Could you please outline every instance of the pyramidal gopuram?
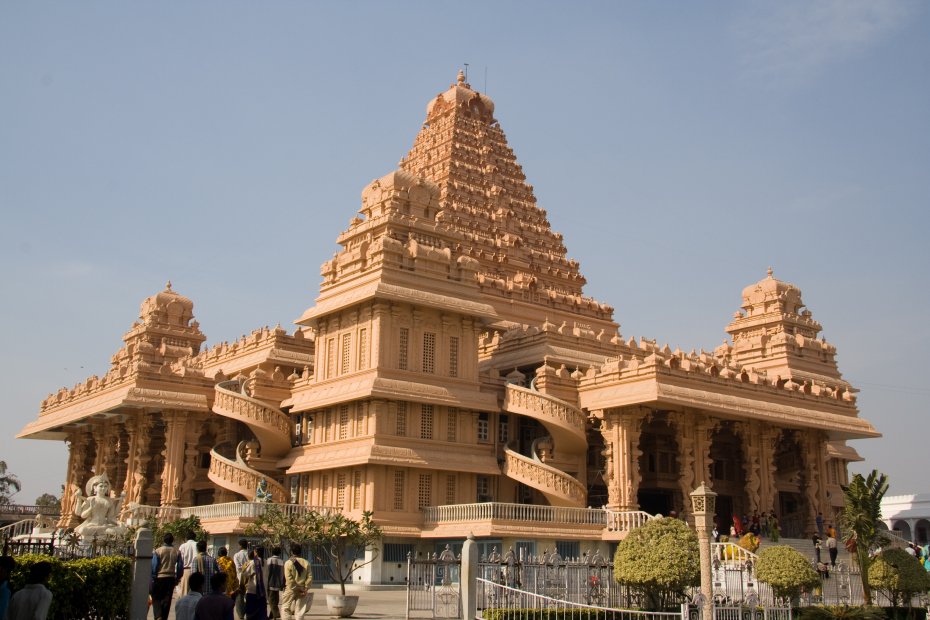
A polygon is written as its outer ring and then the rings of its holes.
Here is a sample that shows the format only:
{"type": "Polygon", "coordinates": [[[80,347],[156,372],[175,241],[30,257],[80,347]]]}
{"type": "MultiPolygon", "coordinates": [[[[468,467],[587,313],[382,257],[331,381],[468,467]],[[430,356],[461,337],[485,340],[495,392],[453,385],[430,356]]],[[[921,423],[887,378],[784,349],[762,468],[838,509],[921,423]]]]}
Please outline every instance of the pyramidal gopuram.
{"type": "Polygon", "coordinates": [[[584,277],[542,209],[495,116],[494,101],[473,89],[460,72],[454,84],[427,102],[425,122],[399,167],[362,188],[360,206],[346,205],[349,227],[337,236],[338,251],[321,265],[319,293],[291,330],[265,327],[207,349],[191,301],[169,286],[146,299],[105,373],[51,393],[18,437],[67,441],[69,459],[59,527],[74,527],[82,521],[76,508],[91,477],[107,473],[124,523],[197,514],[217,547],[239,537],[256,513],[255,501],[294,505],[289,510],[340,511],[356,519],[369,510],[385,533],[378,558],[361,570],[363,583],[403,582],[407,554],[434,553],[472,533],[485,553],[517,548],[532,556],[554,548],[565,557],[591,550],[608,558],[611,546],[658,512],[692,519],[689,493],[704,482],[717,493],[716,508],[722,522],[743,514],[777,519],[784,536],[804,536],[814,531],[818,512],[831,522],[841,508],[848,463],[861,458],[845,441],[879,436],[857,410],[856,390],[840,374],[836,347],[820,338],[821,326],[802,302],[800,288],[768,275],[733,295],[735,315],[719,325],[732,340],[709,350],[684,352],[652,339],[623,339],[610,306],[583,295],[584,277]]]}

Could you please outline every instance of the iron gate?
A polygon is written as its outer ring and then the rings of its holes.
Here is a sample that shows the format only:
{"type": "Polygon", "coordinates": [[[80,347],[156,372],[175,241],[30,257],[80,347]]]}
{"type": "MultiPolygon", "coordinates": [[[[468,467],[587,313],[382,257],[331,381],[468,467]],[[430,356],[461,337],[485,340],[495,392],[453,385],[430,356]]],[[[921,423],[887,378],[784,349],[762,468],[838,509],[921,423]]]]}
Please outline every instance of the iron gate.
{"type": "Polygon", "coordinates": [[[461,598],[460,593],[461,557],[454,554],[447,545],[442,553],[429,555],[424,559],[415,559],[408,553],[407,582],[407,617],[411,618],[414,613],[430,613],[429,618],[461,618],[461,598]]]}

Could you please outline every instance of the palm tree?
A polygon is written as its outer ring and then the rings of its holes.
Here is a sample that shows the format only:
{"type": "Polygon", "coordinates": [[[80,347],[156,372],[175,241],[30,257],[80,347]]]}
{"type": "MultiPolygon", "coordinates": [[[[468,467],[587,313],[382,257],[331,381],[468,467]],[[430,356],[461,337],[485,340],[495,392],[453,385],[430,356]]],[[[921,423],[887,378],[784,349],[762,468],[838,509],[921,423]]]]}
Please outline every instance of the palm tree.
{"type": "Polygon", "coordinates": [[[886,475],[874,470],[865,478],[860,474],[854,475],[849,485],[843,487],[845,508],[839,520],[843,531],[843,540],[848,543],[847,548],[855,547],[855,553],[859,566],[865,604],[872,605],[871,589],[868,582],[868,574],[871,561],[869,553],[871,547],[882,540],[879,525],[881,518],[881,501],[888,489],[888,480],[886,475]]]}
{"type": "Polygon", "coordinates": [[[11,474],[7,474],[7,465],[5,461],[0,460],[0,504],[10,504],[12,495],[21,490],[21,484],[17,476],[11,474]]]}

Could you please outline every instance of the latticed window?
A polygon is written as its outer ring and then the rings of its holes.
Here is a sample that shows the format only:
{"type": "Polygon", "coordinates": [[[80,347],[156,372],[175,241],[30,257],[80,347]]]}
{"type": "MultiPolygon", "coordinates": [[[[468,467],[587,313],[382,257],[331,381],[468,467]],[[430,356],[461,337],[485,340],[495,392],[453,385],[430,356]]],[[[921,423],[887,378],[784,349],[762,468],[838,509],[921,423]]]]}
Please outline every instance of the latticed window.
{"type": "Polygon", "coordinates": [[[427,332],[423,334],[423,347],[422,370],[426,373],[435,373],[435,361],[436,335],[433,333],[427,332]]]}
{"type": "Polygon", "coordinates": [[[489,422],[487,413],[480,413],[477,426],[477,437],[479,442],[489,442],[489,422]]]}
{"type": "Polygon", "coordinates": [[[394,471],[393,508],[395,510],[403,510],[404,506],[405,486],[405,471],[394,471]]]}
{"type": "Polygon", "coordinates": [[[427,405],[425,404],[421,406],[420,433],[420,438],[425,439],[433,439],[433,405],[427,405]]]}
{"type": "Polygon", "coordinates": [[[351,333],[346,333],[342,335],[341,352],[341,363],[340,372],[343,374],[348,373],[350,369],[351,337],[351,333]]]}
{"type": "Polygon", "coordinates": [[[418,508],[421,509],[432,505],[432,474],[420,474],[418,482],[418,508]]]}
{"type": "Polygon", "coordinates": [[[450,474],[446,476],[446,504],[455,504],[457,499],[456,488],[457,479],[455,475],[450,474]]]}
{"type": "Polygon", "coordinates": [[[491,494],[490,493],[490,480],[488,476],[478,476],[476,486],[477,500],[480,502],[490,501],[491,494]]]}
{"type": "Polygon", "coordinates": [[[335,339],[330,337],[327,341],[327,360],[326,377],[329,378],[333,376],[335,370],[336,362],[335,339]]]}
{"type": "Polygon", "coordinates": [[[345,508],[345,498],[346,476],[343,472],[337,475],[336,494],[336,507],[340,509],[345,508]]]}
{"type": "Polygon", "coordinates": [[[508,416],[504,415],[499,415],[499,442],[502,444],[506,444],[509,440],[509,420],[508,416]]]}
{"type": "Polygon", "coordinates": [[[298,503],[299,491],[299,476],[291,476],[289,480],[290,482],[290,503],[294,504],[298,503]]]}
{"type": "Polygon", "coordinates": [[[456,335],[449,338],[449,377],[458,377],[459,339],[456,335]]]}
{"type": "Polygon", "coordinates": [[[368,350],[367,331],[366,327],[359,330],[358,359],[358,366],[359,370],[363,370],[368,367],[367,362],[368,350]]]}
{"type": "Polygon", "coordinates": [[[396,434],[400,436],[405,436],[407,433],[407,402],[397,402],[396,427],[396,434]]]}
{"type": "Polygon", "coordinates": [[[400,328],[399,339],[398,364],[398,368],[402,370],[408,370],[408,358],[409,336],[409,329],[405,327],[400,328]]]}
{"type": "Polygon", "coordinates": [[[450,407],[447,413],[447,440],[451,442],[456,441],[457,436],[458,414],[458,409],[450,407]]]}
{"type": "Polygon", "coordinates": [[[297,447],[303,443],[303,414],[296,414],[293,419],[294,421],[294,437],[292,445],[297,447]]]}
{"type": "Polygon", "coordinates": [[[341,405],[339,417],[339,440],[347,439],[349,423],[349,405],[341,405]]]}
{"type": "Polygon", "coordinates": [[[320,505],[325,506],[331,505],[329,503],[329,486],[330,488],[329,475],[325,474],[321,476],[320,499],[320,505]]]}
{"type": "Polygon", "coordinates": [[[353,509],[359,509],[362,507],[362,471],[355,471],[353,474],[353,509]]]}

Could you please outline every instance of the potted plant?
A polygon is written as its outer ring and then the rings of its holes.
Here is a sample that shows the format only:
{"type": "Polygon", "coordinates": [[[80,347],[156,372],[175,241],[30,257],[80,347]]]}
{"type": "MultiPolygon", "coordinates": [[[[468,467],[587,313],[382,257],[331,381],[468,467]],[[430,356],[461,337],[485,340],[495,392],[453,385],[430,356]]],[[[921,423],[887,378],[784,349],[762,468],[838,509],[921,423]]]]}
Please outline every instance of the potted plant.
{"type": "Polygon", "coordinates": [[[366,511],[358,521],[349,518],[338,512],[323,514],[314,512],[308,513],[308,542],[317,563],[323,565],[332,579],[340,585],[340,594],[327,594],[327,605],[331,613],[340,617],[349,617],[354,613],[358,600],[358,595],[346,596],[346,587],[355,571],[377,560],[378,543],[383,535],[381,528],[372,521],[372,512],[366,511]],[[369,550],[373,551],[371,557],[364,561],[365,552],[369,550]]]}

